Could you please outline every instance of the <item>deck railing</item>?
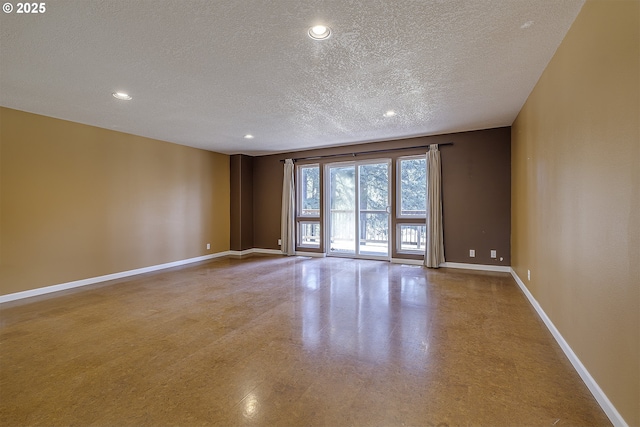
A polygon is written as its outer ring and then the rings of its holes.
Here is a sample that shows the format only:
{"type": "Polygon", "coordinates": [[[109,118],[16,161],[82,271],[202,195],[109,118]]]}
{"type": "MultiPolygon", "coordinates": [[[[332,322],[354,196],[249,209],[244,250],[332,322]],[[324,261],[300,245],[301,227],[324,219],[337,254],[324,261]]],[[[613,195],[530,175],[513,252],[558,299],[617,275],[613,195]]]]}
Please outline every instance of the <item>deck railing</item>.
{"type": "MultiPolygon", "coordinates": [[[[386,246],[389,239],[389,222],[387,211],[377,210],[360,211],[360,245],[381,246],[386,246]]],[[[338,250],[343,247],[350,248],[355,239],[355,213],[351,210],[330,210],[332,229],[331,246],[338,250]]],[[[400,232],[400,248],[407,250],[424,250],[425,233],[423,228],[417,227],[401,227],[400,232]]],[[[318,244],[320,239],[320,230],[319,223],[304,223],[301,232],[301,238],[306,245],[318,244]]]]}

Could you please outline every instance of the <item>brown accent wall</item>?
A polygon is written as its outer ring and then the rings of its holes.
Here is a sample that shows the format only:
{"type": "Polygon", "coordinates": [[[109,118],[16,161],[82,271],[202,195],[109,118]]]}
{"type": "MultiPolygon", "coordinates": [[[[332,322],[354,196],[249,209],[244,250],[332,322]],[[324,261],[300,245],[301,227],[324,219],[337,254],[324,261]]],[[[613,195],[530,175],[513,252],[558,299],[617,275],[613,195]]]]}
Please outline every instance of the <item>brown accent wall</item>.
{"type": "Polygon", "coordinates": [[[253,157],[239,154],[230,156],[231,192],[231,203],[230,220],[231,226],[230,249],[236,251],[240,251],[253,248],[253,157]]]}
{"type": "Polygon", "coordinates": [[[587,1],[512,126],[512,266],[591,375],[629,425],[640,425],[640,66],[640,1],[587,1]],[[531,271],[531,280],[527,280],[527,270],[531,271]]]}
{"type": "Polygon", "coordinates": [[[9,109],[0,108],[0,294],[6,294],[180,260],[229,250],[229,156],[9,109]],[[211,243],[211,250],[206,250],[206,243],[211,243]]]}
{"type": "MultiPolygon", "coordinates": [[[[453,142],[454,145],[441,147],[443,181],[443,204],[445,252],[447,262],[458,262],[509,266],[510,260],[510,127],[487,130],[373,143],[264,156],[254,158],[254,247],[278,250],[277,241],[280,236],[280,218],[283,166],[280,159],[329,155],[417,146],[435,143],[453,142]],[[497,259],[490,259],[490,249],[497,250],[497,259]],[[476,258],[469,258],[469,249],[476,249],[476,258]]],[[[396,200],[395,190],[396,164],[397,157],[426,153],[426,149],[408,149],[394,152],[357,156],[357,160],[376,158],[392,158],[392,200],[396,200]]],[[[327,163],[353,160],[349,157],[302,161],[296,164],[317,163],[323,165],[327,163]]],[[[396,253],[394,247],[393,258],[418,258],[414,256],[396,253]]],[[[394,231],[396,223],[394,210],[392,225],[394,231]]]]}
{"type": "Polygon", "coordinates": [[[253,205],[254,210],[253,227],[253,239],[254,247],[266,249],[281,249],[276,243],[280,237],[280,224],[283,172],[283,165],[279,160],[284,157],[276,155],[266,156],[255,157],[253,161],[253,188],[254,192],[253,205]]]}

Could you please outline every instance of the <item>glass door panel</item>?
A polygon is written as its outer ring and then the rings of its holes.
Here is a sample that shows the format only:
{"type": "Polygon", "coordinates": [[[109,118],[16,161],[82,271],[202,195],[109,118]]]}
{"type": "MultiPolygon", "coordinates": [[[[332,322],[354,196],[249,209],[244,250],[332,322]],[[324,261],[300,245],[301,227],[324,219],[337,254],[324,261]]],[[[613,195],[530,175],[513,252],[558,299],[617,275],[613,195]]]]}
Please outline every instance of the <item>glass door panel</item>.
{"type": "Polygon", "coordinates": [[[330,171],[329,175],[330,183],[329,187],[330,191],[329,200],[330,205],[329,226],[329,253],[340,254],[356,254],[356,248],[355,229],[356,225],[355,170],[355,166],[338,166],[330,167],[330,171]]]}
{"type": "Polygon", "coordinates": [[[368,213],[360,212],[360,230],[359,253],[365,255],[384,256],[388,256],[389,241],[388,236],[388,222],[389,216],[386,212],[382,214],[378,213],[368,213]]]}
{"type": "Polygon", "coordinates": [[[389,252],[389,163],[362,164],[358,166],[359,184],[359,253],[365,255],[388,256],[389,252]]]}
{"type": "Polygon", "coordinates": [[[328,241],[328,254],[335,255],[359,256],[389,259],[390,247],[389,200],[390,194],[389,183],[389,161],[375,163],[366,161],[354,163],[328,165],[328,195],[325,199],[329,202],[327,219],[328,241]]]}

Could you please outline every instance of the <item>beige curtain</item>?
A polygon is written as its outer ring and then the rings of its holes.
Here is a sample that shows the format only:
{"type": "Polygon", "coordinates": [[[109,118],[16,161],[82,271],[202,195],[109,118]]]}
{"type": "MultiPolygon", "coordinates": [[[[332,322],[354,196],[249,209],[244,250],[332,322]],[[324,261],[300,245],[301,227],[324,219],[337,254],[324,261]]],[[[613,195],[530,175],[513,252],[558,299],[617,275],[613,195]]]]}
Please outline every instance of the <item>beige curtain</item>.
{"type": "Polygon", "coordinates": [[[428,148],[426,165],[427,171],[427,186],[426,245],[424,265],[430,268],[438,268],[441,263],[445,262],[443,239],[443,229],[442,208],[441,159],[437,144],[433,144],[428,148]]]}
{"type": "Polygon", "coordinates": [[[286,159],[284,166],[283,186],[282,197],[281,232],[281,249],[283,254],[288,255],[295,255],[295,197],[294,174],[294,164],[292,159],[286,159]]]}

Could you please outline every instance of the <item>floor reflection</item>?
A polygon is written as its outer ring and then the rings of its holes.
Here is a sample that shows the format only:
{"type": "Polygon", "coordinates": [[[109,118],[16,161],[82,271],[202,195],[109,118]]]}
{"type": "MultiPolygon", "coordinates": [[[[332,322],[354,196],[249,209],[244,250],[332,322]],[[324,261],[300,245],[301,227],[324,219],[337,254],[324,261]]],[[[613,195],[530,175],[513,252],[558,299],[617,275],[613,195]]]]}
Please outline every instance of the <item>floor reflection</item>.
{"type": "Polygon", "coordinates": [[[394,354],[401,358],[404,365],[416,365],[416,353],[422,353],[419,363],[424,364],[430,323],[430,312],[427,305],[427,289],[425,276],[420,274],[397,277],[391,273],[387,264],[373,261],[355,261],[349,262],[331,263],[309,263],[301,267],[301,274],[310,281],[300,299],[303,345],[310,350],[340,354],[373,363],[386,363],[394,354]]]}
{"type": "Polygon", "coordinates": [[[436,271],[382,262],[338,258],[256,257],[247,259],[222,259],[140,276],[7,305],[0,310],[2,361],[0,372],[0,425],[307,425],[551,425],[561,417],[563,425],[606,425],[608,420],[508,273],[477,273],[443,269],[436,271]]]}

